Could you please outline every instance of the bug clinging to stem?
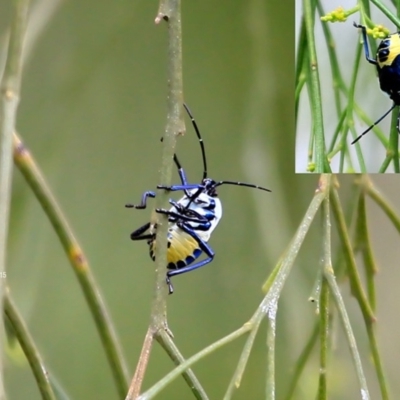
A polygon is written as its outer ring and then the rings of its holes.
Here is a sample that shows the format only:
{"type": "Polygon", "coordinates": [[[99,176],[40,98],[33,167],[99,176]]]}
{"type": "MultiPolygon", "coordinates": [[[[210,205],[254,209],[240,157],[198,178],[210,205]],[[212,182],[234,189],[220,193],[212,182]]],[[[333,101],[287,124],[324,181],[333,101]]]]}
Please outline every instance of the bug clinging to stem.
{"type": "MultiPolygon", "coordinates": [[[[170,295],[174,291],[171,281],[171,277],[195,270],[209,263],[214,259],[215,253],[208,243],[211,235],[222,217],[222,205],[217,193],[217,187],[224,185],[232,185],[248,187],[270,192],[267,188],[247,183],[224,180],[216,181],[208,177],[206,153],[202,137],[196,122],[188,106],[184,103],[184,107],[190,118],[200,146],[203,166],[203,175],[200,183],[190,184],[187,179],[186,174],[176,154],[174,154],[174,162],[177,168],[181,183],[177,185],[168,186],[158,185],[157,189],[163,189],[170,192],[183,191],[184,195],[177,201],[170,199],[171,209],[156,209],[155,212],[168,216],[168,240],[166,281],[170,295]],[[205,259],[197,261],[204,252],[205,259]]],[[[151,258],[155,261],[156,235],[157,226],[153,226],[148,222],[130,234],[131,240],[147,240],[151,258]]],[[[147,200],[156,196],[155,191],[145,191],[142,196],[141,202],[137,205],[127,204],[127,208],[145,209],[147,205],[147,200]]]]}
{"type": "MultiPolygon", "coordinates": [[[[367,32],[365,25],[360,25],[354,22],[353,24],[356,28],[360,28],[362,32],[365,58],[370,63],[376,66],[381,90],[388,94],[393,103],[389,110],[386,112],[360,135],[350,143],[354,144],[359,140],[374,127],[384,119],[389,113],[393,111],[396,106],[400,105],[400,32],[393,33],[382,40],[378,47],[375,59],[371,58],[368,45],[367,32]]],[[[400,134],[400,115],[397,118],[397,130],[400,134]]]]}

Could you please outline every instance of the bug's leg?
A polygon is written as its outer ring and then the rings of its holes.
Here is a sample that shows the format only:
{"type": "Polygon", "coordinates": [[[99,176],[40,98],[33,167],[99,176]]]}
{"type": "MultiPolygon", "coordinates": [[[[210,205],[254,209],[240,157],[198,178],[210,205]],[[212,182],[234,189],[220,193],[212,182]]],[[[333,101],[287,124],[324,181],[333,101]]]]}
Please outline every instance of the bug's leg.
{"type": "Polygon", "coordinates": [[[151,233],[145,234],[144,234],[150,227],[150,222],[147,223],[133,232],[132,232],[130,236],[131,240],[143,240],[150,239],[154,237],[154,234],[149,234],[151,233]]]}
{"type": "MultiPolygon", "coordinates": [[[[355,144],[358,141],[366,134],[372,129],[380,122],[396,107],[396,103],[393,103],[393,104],[390,109],[377,120],[371,125],[355,139],[351,142],[351,145],[355,144]]],[[[398,116],[397,123],[397,129],[399,129],[399,118],[398,116]]]]}
{"type": "Polygon", "coordinates": [[[182,185],[186,185],[188,184],[185,172],[178,159],[175,153],[174,155],[174,162],[177,168],[179,176],[181,180],[182,185]]]}
{"type": "Polygon", "coordinates": [[[206,242],[201,239],[195,231],[188,226],[185,222],[179,221],[177,224],[179,228],[191,236],[198,244],[200,248],[208,257],[208,258],[194,264],[190,264],[185,267],[168,271],[166,277],[166,282],[169,288],[169,294],[173,294],[173,287],[171,283],[171,277],[192,271],[201,267],[211,262],[214,258],[215,254],[211,247],[206,242]]]}
{"type": "Polygon", "coordinates": [[[147,200],[149,197],[154,198],[155,198],[156,195],[155,192],[149,191],[147,191],[143,193],[142,198],[140,204],[136,205],[132,204],[127,204],[124,206],[128,208],[145,209],[147,206],[147,200]]]}
{"type": "MultiPolygon", "coordinates": [[[[185,172],[179,161],[179,160],[176,154],[174,153],[173,159],[178,171],[179,176],[181,180],[182,185],[186,185],[188,184],[185,172]]],[[[185,194],[185,195],[189,197],[189,194],[187,190],[184,190],[185,194]]],[[[161,142],[163,142],[163,136],[161,139],[161,142]]]]}
{"type": "Polygon", "coordinates": [[[173,294],[174,290],[173,286],[170,279],[168,275],[168,272],[166,278],[166,284],[167,282],[169,294],[173,294]]]}
{"type": "Polygon", "coordinates": [[[158,213],[166,215],[169,217],[172,217],[172,221],[171,219],[170,222],[174,222],[178,220],[182,221],[193,222],[207,226],[200,228],[199,229],[203,230],[207,230],[211,224],[206,217],[196,213],[196,215],[190,216],[189,216],[169,210],[163,209],[158,209],[154,210],[158,213]]]}
{"type": "Polygon", "coordinates": [[[187,190],[195,189],[199,189],[203,190],[204,189],[204,185],[196,184],[187,184],[183,185],[174,185],[170,186],[162,185],[157,185],[158,190],[159,189],[163,189],[169,191],[181,191],[179,190],[185,191],[185,195],[187,190]]]}
{"type": "Polygon", "coordinates": [[[376,65],[377,63],[378,62],[374,59],[370,57],[369,49],[368,44],[368,39],[366,29],[366,27],[362,25],[360,25],[355,22],[353,24],[356,28],[360,28],[362,32],[363,40],[364,51],[366,59],[369,63],[376,65]]]}

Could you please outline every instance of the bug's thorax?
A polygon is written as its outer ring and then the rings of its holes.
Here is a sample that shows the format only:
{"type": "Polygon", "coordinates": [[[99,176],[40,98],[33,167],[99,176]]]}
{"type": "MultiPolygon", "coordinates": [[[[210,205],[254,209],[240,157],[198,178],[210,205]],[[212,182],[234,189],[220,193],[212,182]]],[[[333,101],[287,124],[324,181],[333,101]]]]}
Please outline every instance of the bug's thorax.
{"type": "MultiPolygon", "coordinates": [[[[191,228],[195,230],[204,240],[208,240],[211,234],[219,222],[222,216],[222,207],[220,199],[217,197],[213,197],[204,192],[204,191],[195,196],[198,192],[198,189],[193,189],[188,191],[189,196],[184,195],[177,203],[181,208],[182,206],[185,215],[190,216],[192,212],[194,216],[201,216],[209,225],[207,229],[204,229],[205,223],[192,221],[188,222],[191,228]]],[[[182,209],[178,210],[174,205],[170,210],[175,212],[182,213],[182,209]]],[[[171,228],[176,230],[176,224],[171,222],[171,228]]]]}
{"type": "Polygon", "coordinates": [[[396,58],[400,55],[400,33],[397,32],[382,40],[378,47],[376,59],[379,70],[387,66],[391,66],[396,58]]]}

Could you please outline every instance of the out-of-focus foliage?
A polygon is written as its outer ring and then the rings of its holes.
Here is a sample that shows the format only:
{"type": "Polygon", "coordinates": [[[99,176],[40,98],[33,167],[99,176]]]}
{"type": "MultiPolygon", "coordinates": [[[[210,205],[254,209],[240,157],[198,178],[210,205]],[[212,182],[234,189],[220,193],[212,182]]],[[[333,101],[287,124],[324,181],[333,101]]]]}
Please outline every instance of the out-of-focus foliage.
{"type": "MultiPolygon", "coordinates": [[[[153,24],[158,5],[155,1],[73,1],[61,3],[28,51],[23,78],[21,102],[18,117],[18,130],[40,165],[85,250],[111,313],[132,371],[137,360],[148,321],[154,274],[146,245],[129,241],[130,232],[149,220],[150,211],[126,210],[123,204],[138,201],[143,191],[156,188],[160,164],[160,139],[164,129],[166,109],[166,26],[153,24]]],[[[219,179],[249,181],[272,188],[272,194],[235,187],[222,187],[219,192],[224,206],[224,217],[209,242],[217,253],[214,262],[201,270],[174,279],[176,293],[169,298],[169,324],[184,355],[190,355],[244,323],[251,315],[261,298],[261,284],[290,240],[312,196],[316,182],[315,176],[294,176],[293,72],[294,68],[294,10],[284,2],[256,0],[235,2],[183,1],[183,53],[185,100],[190,105],[202,132],[208,156],[210,176],[219,179]]],[[[20,174],[15,171],[7,276],[10,289],[48,366],[73,399],[112,399],[117,397],[103,350],[80,289],[51,227],[20,174]]],[[[321,249],[314,246],[311,235],[279,303],[277,363],[278,397],[283,395],[292,363],[310,332],[315,309],[306,301],[313,285],[321,249]]],[[[241,343],[235,343],[195,366],[194,370],[212,398],[221,398],[238,358],[241,343]]],[[[394,308],[388,306],[396,303],[396,264],[382,259],[381,285],[387,285],[379,298],[382,341],[389,347],[382,349],[389,366],[397,346],[394,308]]],[[[5,365],[9,399],[40,398],[30,370],[17,352],[5,365]]],[[[265,344],[260,334],[237,398],[262,398],[264,390],[265,344]]],[[[177,151],[192,183],[201,178],[201,157],[193,130],[187,120],[187,134],[179,140],[177,151]]],[[[338,381],[331,398],[343,399],[342,393],[354,393],[356,387],[351,377],[352,366],[346,349],[338,342],[338,352],[332,363],[342,363],[332,378],[338,381]]],[[[144,389],[172,368],[172,364],[162,350],[155,345],[144,385],[144,389]]],[[[394,232],[386,231],[377,217],[378,233],[372,235],[391,261],[395,258],[394,232]]],[[[188,387],[179,379],[162,394],[163,399],[188,398],[188,387]]],[[[317,363],[306,371],[301,387],[307,399],[316,386],[317,363]]],[[[48,11],[50,2],[33,2],[35,22],[28,34],[33,35],[48,11]]],[[[0,0],[0,35],[4,41],[8,25],[8,1],[0,0]]],[[[386,180],[393,200],[400,191],[386,180]]],[[[351,188],[343,182],[343,194],[351,188]]],[[[365,364],[370,361],[365,347],[365,364]]]]}
{"type": "MultiPolygon", "coordinates": [[[[85,250],[110,310],[132,370],[136,362],[148,321],[150,301],[153,289],[153,266],[146,244],[130,242],[129,233],[149,219],[150,211],[125,210],[124,203],[138,201],[143,191],[153,189],[157,183],[161,149],[159,140],[163,133],[166,111],[166,26],[153,24],[159,3],[139,1],[102,2],[90,1],[67,1],[60,4],[32,45],[28,44],[18,121],[18,131],[41,167],[85,250]]],[[[282,222],[275,218],[276,208],[284,208],[284,200],[279,204],[279,190],[293,178],[293,121],[292,117],[293,13],[276,1],[266,4],[261,1],[226,3],[184,1],[182,6],[185,99],[192,109],[204,137],[211,176],[217,179],[248,180],[273,188],[274,195],[233,187],[221,188],[220,195],[224,205],[224,216],[211,241],[217,257],[209,267],[175,279],[176,292],[169,300],[169,324],[185,354],[189,355],[244,322],[260,298],[260,285],[287,239],[289,220],[285,218],[281,236],[276,234],[282,222]],[[268,237],[264,237],[265,228],[274,233],[275,245],[266,252],[268,237]],[[263,204],[262,216],[256,212],[254,199],[263,204]],[[245,169],[249,162],[255,171],[245,169]]],[[[43,212],[16,170],[15,174],[10,239],[8,281],[13,297],[21,310],[48,365],[73,398],[116,398],[115,390],[98,336],[79,287],[54,233],[43,212]]],[[[220,396],[236,355],[229,349],[218,354],[215,363],[204,362],[195,369],[213,398],[220,396]]],[[[187,134],[178,142],[178,153],[191,181],[198,181],[202,175],[200,153],[191,124],[187,121],[187,134]]],[[[6,369],[10,398],[39,398],[29,369],[9,362],[6,369]]],[[[146,379],[145,387],[171,368],[171,362],[156,348],[146,379]]],[[[51,2],[33,2],[29,38],[46,17],[51,2]]],[[[253,386],[251,379],[260,380],[257,398],[263,391],[261,365],[264,357],[260,354],[248,372],[249,380],[242,388],[253,386]]],[[[6,1],[1,1],[0,34],[5,38],[10,16],[6,1]]],[[[185,396],[188,390],[180,380],[162,398],[185,396]]]]}

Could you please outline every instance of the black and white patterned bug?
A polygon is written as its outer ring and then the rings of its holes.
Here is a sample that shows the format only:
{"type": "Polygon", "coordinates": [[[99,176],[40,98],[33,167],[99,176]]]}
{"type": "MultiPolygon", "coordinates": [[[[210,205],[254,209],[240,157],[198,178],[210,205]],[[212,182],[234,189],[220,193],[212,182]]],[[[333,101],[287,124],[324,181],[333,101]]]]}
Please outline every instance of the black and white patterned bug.
{"type": "MultiPolygon", "coordinates": [[[[168,232],[167,270],[166,279],[170,295],[173,291],[171,277],[195,270],[211,262],[215,254],[208,242],[212,233],[218,224],[222,216],[222,205],[217,193],[217,187],[227,184],[254,188],[270,192],[269,189],[252,184],[225,180],[221,181],[216,181],[208,177],[206,155],[203,141],[197,125],[188,107],[184,105],[192,123],[200,144],[203,163],[203,176],[200,183],[192,184],[188,183],[185,172],[175,154],[174,159],[181,181],[180,185],[164,186],[160,185],[156,188],[172,192],[183,191],[184,195],[177,201],[170,199],[171,209],[156,209],[156,213],[167,214],[169,223],[168,232]],[[204,252],[205,258],[199,261],[197,260],[204,252]]],[[[156,237],[157,226],[153,226],[149,222],[130,234],[131,240],[148,240],[151,258],[155,261],[156,237]]],[[[155,191],[147,191],[143,193],[141,202],[137,205],[127,204],[127,208],[145,209],[147,205],[147,199],[156,197],[155,191]]]]}

